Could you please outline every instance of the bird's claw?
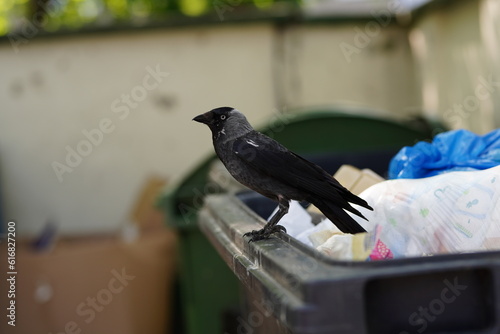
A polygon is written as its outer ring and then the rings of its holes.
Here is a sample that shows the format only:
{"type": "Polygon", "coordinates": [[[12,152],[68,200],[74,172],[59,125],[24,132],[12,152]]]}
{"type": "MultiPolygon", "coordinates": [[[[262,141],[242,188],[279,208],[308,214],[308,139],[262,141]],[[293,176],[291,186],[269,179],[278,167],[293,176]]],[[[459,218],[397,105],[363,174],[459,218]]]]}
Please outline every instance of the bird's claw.
{"type": "Polygon", "coordinates": [[[286,228],[280,225],[275,225],[271,227],[269,227],[269,228],[265,226],[265,227],[259,230],[254,230],[250,232],[248,232],[243,235],[244,237],[249,236],[251,236],[249,243],[251,242],[268,239],[272,233],[282,232],[286,233],[286,228]]]}

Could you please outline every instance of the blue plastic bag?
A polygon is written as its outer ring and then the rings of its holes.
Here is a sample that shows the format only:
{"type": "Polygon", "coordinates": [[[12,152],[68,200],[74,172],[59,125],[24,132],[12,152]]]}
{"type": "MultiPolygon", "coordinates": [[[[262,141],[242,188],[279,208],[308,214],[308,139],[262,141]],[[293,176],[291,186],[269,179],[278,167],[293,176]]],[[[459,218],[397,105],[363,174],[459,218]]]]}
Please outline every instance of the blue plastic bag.
{"type": "Polygon", "coordinates": [[[389,179],[408,178],[423,178],[452,171],[479,170],[490,168],[500,164],[500,128],[482,136],[477,135],[467,130],[461,129],[438,134],[431,143],[425,142],[420,142],[412,147],[405,147],[391,160],[389,168],[389,179]]]}

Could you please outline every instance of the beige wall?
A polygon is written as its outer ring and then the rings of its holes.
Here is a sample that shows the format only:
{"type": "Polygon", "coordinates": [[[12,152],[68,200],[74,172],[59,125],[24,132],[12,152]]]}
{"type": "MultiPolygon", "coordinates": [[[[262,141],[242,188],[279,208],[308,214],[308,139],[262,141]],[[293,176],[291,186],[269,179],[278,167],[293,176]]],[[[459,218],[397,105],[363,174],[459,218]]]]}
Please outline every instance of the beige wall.
{"type": "Polygon", "coordinates": [[[500,2],[496,0],[485,0],[481,1],[450,1],[448,6],[428,12],[416,22],[410,33],[410,42],[415,55],[417,79],[421,86],[422,103],[426,115],[442,119],[450,128],[467,128],[479,133],[485,133],[497,127],[500,123],[500,62],[500,2]]]}
{"type": "Polygon", "coordinates": [[[126,220],[137,191],[148,175],[157,174],[172,178],[184,172],[212,150],[208,129],[190,121],[194,116],[216,106],[233,105],[250,112],[251,120],[262,121],[273,109],[272,71],[271,67],[273,34],[270,26],[262,25],[249,27],[244,25],[223,28],[166,30],[127,34],[113,34],[32,40],[15,53],[7,43],[0,44],[0,98],[2,105],[0,116],[0,154],[4,211],[7,219],[17,219],[20,234],[38,232],[47,219],[59,222],[63,233],[95,232],[115,229],[126,220]],[[72,170],[57,177],[53,167],[55,161],[66,165],[67,146],[78,152],[78,144],[83,152],[91,152],[80,161],[72,156],[72,170]],[[80,144],[87,139],[82,131],[96,129],[102,122],[104,127],[100,144],[98,134],[94,131],[95,145],[80,144]],[[169,73],[158,82],[151,78],[144,80],[148,74],[147,67],[169,73]],[[122,94],[131,95],[133,109],[121,101],[122,94]]]}
{"type": "Polygon", "coordinates": [[[421,107],[406,30],[394,26],[377,30],[377,20],[357,23],[294,25],[281,29],[265,23],[170,29],[123,33],[83,35],[45,39],[35,37],[15,52],[8,43],[0,44],[0,98],[2,105],[0,116],[0,154],[4,210],[8,219],[17,219],[20,234],[37,234],[47,219],[58,222],[63,233],[69,234],[115,230],[126,220],[137,191],[148,175],[158,174],[175,180],[212,151],[208,129],[191,121],[192,117],[213,107],[228,105],[236,107],[246,113],[253,124],[261,124],[277,110],[330,105],[357,105],[397,116],[418,113],[421,107]],[[73,155],[67,163],[68,148],[88,154],[79,161],[73,155]],[[156,80],[148,73],[156,68],[168,74],[156,80]],[[90,145],[84,131],[91,131],[95,143],[90,145]],[[131,95],[130,107],[122,98],[131,95]],[[55,161],[59,176],[54,170],[55,161]]]}
{"type": "Polygon", "coordinates": [[[333,25],[303,25],[294,27],[288,30],[285,37],[286,41],[284,93],[288,105],[293,108],[299,108],[317,105],[328,105],[333,104],[359,106],[384,112],[390,112],[393,116],[397,115],[420,114],[418,94],[415,85],[412,59],[405,29],[392,25],[382,29],[376,19],[366,22],[333,25]]]}

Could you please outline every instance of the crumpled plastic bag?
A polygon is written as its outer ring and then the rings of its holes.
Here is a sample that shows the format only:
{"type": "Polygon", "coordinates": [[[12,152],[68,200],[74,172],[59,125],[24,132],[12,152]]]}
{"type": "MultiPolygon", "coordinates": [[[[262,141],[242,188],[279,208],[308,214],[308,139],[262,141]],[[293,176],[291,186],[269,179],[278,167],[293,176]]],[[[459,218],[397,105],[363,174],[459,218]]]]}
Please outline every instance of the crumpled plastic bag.
{"type": "MultiPolygon", "coordinates": [[[[341,260],[366,261],[391,259],[394,257],[391,251],[380,239],[381,226],[377,226],[371,233],[359,233],[354,235],[350,234],[336,233],[332,235],[325,241],[315,247],[320,252],[333,258],[341,260]]],[[[315,233],[309,236],[309,238],[314,240],[315,233]]],[[[325,223],[331,224],[331,222],[326,218],[325,223]]]]}
{"type": "Polygon", "coordinates": [[[304,220],[308,212],[297,203],[292,203],[290,212],[279,222],[286,227],[291,235],[300,241],[335,259],[353,261],[364,261],[427,256],[438,254],[474,252],[500,249],[500,165],[486,170],[453,172],[420,179],[401,179],[385,181],[372,186],[359,195],[374,208],[373,212],[359,206],[355,206],[369,221],[350,215],[369,232],[354,235],[343,234],[327,219],[316,225],[312,224],[310,219],[304,220]]]}
{"type": "Polygon", "coordinates": [[[467,130],[461,129],[442,133],[437,135],[431,143],[425,142],[420,142],[411,147],[405,147],[391,160],[389,168],[389,179],[410,178],[420,178],[432,176],[452,171],[477,170],[487,169],[496,166],[500,164],[500,128],[482,136],[473,133],[467,130]]]}
{"type": "Polygon", "coordinates": [[[370,222],[352,216],[370,233],[381,227],[380,239],[393,254],[394,258],[432,255],[435,254],[473,252],[500,249],[500,166],[480,171],[472,171],[452,172],[422,179],[403,179],[384,181],[369,188],[359,195],[374,207],[374,212],[359,208],[370,222]]]}

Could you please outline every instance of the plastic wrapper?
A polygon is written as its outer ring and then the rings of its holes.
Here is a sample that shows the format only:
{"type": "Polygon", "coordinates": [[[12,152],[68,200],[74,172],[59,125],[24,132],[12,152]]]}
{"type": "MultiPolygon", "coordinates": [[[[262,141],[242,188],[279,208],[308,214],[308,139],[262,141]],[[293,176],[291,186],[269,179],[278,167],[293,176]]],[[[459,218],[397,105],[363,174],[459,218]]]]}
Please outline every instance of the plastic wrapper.
{"type": "Polygon", "coordinates": [[[368,231],[372,232],[381,227],[380,241],[389,248],[395,258],[451,253],[473,252],[500,249],[500,207],[498,203],[500,191],[500,166],[485,170],[470,172],[454,172],[421,179],[390,180],[371,186],[360,195],[374,207],[374,211],[363,211],[369,222],[358,220],[368,231]]]}
{"type": "Polygon", "coordinates": [[[428,256],[437,254],[474,252],[500,249],[500,206],[498,202],[500,193],[500,166],[485,170],[468,172],[453,172],[422,179],[404,179],[384,181],[369,188],[360,195],[375,209],[371,211],[357,207],[369,221],[353,216],[368,232],[354,235],[343,234],[330,222],[326,220],[314,226],[309,219],[306,225],[295,220],[296,226],[289,225],[291,216],[304,217],[308,213],[299,204],[295,203],[283,225],[292,231],[291,235],[328,256],[341,260],[378,260],[396,258],[428,256]]]}
{"type": "Polygon", "coordinates": [[[389,168],[389,179],[408,178],[422,178],[436,175],[451,171],[482,170],[496,166],[500,164],[500,128],[482,136],[473,133],[467,130],[461,129],[438,134],[431,143],[424,142],[420,142],[411,147],[404,147],[391,161],[389,168]]]}

